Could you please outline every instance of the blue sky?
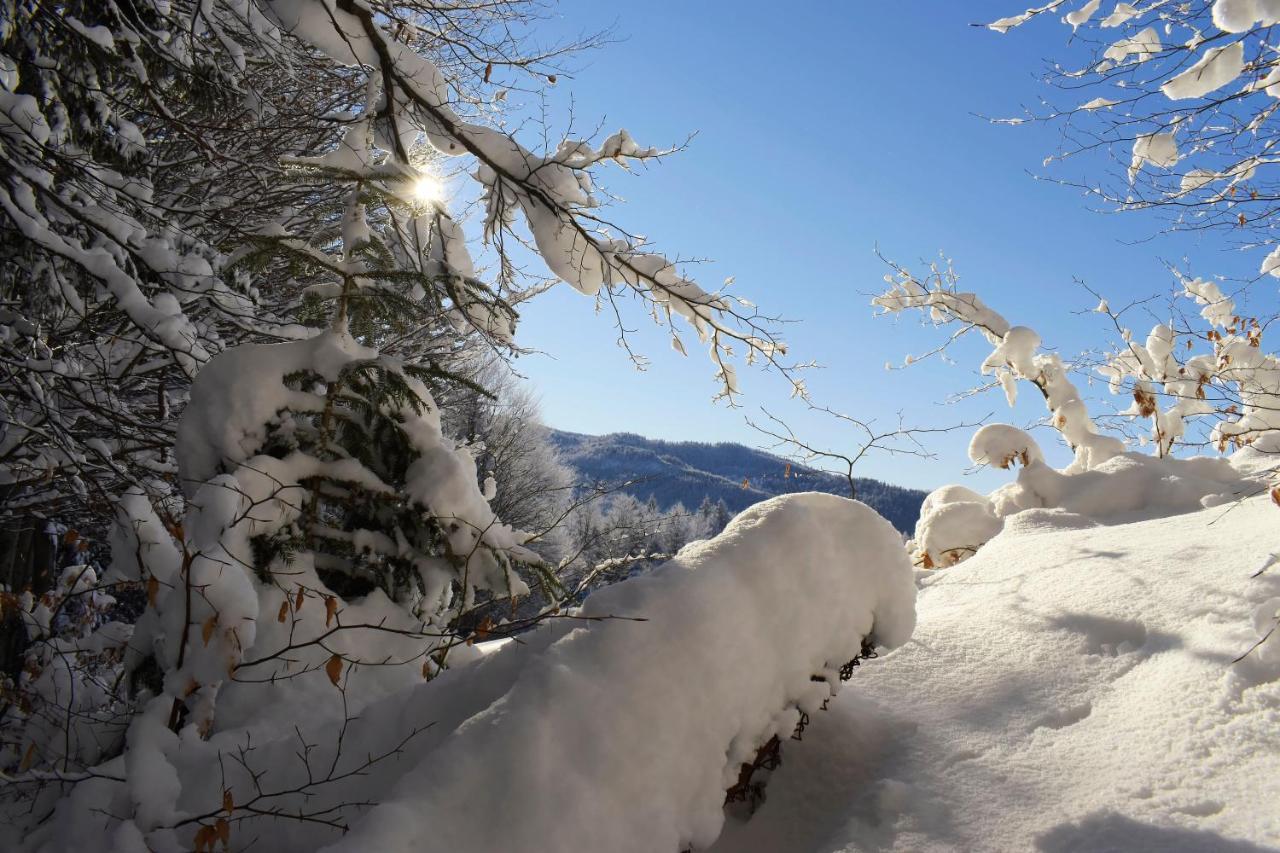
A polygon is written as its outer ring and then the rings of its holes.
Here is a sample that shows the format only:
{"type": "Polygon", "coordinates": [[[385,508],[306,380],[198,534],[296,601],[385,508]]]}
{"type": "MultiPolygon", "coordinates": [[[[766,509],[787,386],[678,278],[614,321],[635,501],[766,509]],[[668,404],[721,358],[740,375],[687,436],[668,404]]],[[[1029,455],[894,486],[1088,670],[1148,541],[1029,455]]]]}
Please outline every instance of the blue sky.
{"type": "MultiPolygon", "coordinates": [[[[1036,78],[1048,57],[1070,57],[1069,29],[1054,19],[1003,36],[968,24],[1019,10],[1017,3],[940,1],[879,3],[648,2],[634,5],[568,0],[538,33],[550,39],[611,27],[620,41],[581,57],[550,95],[552,121],[563,127],[570,95],[580,127],[626,128],[644,145],[669,145],[697,132],[689,149],[632,178],[619,170],[606,172],[608,188],[625,199],[610,215],[672,256],[712,259],[692,270],[709,287],[732,274],[736,293],[793,322],[784,333],[796,357],[825,365],[808,377],[815,401],[863,418],[933,427],[984,416],[1024,426],[1044,414],[1034,389],[1010,412],[999,392],[948,404],[948,397],[977,383],[976,367],[987,351],[978,341],[955,350],[956,366],[934,361],[888,373],[883,364],[933,348],[945,334],[910,319],[875,318],[867,302],[886,271],[873,248],[910,267],[944,252],[955,261],[964,283],[1016,324],[1031,325],[1066,356],[1109,342],[1105,317],[1079,312],[1096,304],[1073,279],[1081,278],[1119,304],[1127,297],[1171,291],[1165,260],[1205,274],[1256,271],[1257,257],[1225,252],[1219,236],[1161,235],[1154,216],[1101,214],[1076,191],[1031,178],[1060,137],[1052,126],[994,126],[976,115],[1013,115],[1049,92],[1036,78]]],[[[609,316],[594,314],[594,302],[561,285],[525,309],[518,340],[539,353],[521,358],[516,366],[540,392],[545,420],[555,427],[589,433],[631,431],[657,438],[765,443],[743,420],[763,406],[786,418],[817,445],[848,446],[852,438],[833,421],[808,416],[777,377],[744,367],[742,409],[713,404],[712,366],[692,345],[682,358],[636,304],[626,318],[633,347],[651,360],[643,373],[632,368],[609,316]]],[[[931,441],[936,460],[881,456],[865,460],[863,474],[926,489],[959,480],[968,467],[968,430],[931,441]]],[[[1094,159],[1054,175],[1101,174],[1108,164],[1094,159]]],[[[983,472],[963,482],[989,488],[1007,479],[1006,472],[983,472]]],[[[1045,429],[1042,444],[1058,443],[1045,429]]],[[[1144,335],[1151,322],[1133,324],[1144,335]]]]}

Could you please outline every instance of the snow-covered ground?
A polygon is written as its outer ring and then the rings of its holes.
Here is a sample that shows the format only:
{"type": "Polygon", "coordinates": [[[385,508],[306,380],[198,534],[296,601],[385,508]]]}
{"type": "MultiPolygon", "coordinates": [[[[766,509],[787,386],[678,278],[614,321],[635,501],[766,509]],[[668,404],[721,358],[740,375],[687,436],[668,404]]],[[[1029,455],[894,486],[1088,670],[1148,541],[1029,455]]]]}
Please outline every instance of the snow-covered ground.
{"type": "Polygon", "coordinates": [[[1006,519],[1005,530],[965,563],[927,575],[918,600],[918,628],[905,647],[863,665],[828,713],[816,715],[802,742],[787,741],[765,803],[748,823],[730,821],[713,850],[719,853],[826,853],[873,850],[930,851],[1254,851],[1280,848],[1280,662],[1266,663],[1255,651],[1239,664],[1231,662],[1257,642],[1254,611],[1280,591],[1280,570],[1249,579],[1280,543],[1280,510],[1262,497],[1188,514],[1103,527],[1059,510],[1030,510],[1006,519]]]}

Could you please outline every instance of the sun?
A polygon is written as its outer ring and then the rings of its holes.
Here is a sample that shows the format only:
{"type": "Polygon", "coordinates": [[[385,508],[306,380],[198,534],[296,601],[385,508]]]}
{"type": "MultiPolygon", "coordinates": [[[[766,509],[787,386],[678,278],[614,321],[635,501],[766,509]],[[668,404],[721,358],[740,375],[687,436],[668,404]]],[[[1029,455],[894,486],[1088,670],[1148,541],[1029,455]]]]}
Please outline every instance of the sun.
{"type": "Polygon", "coordinates": [[[413,180],[410,186],[410,195],[413,202],[418,206],[425,208],[433,207],[444,202],[446,195],[444,185],[438,176],[429,172],[423,171],[413,180]]]}

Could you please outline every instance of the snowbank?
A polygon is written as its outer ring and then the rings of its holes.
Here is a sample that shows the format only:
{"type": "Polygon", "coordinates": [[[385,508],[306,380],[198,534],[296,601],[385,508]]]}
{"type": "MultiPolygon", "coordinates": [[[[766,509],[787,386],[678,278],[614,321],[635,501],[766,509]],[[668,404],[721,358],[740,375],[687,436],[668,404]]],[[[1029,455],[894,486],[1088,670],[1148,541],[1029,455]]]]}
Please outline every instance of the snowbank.
{"type": "Polygon", "coordinates": [[[1250,576],[1276,547],[1277,508],[1258,497],[1240,505],[1133,523],[1082,529],[1067,515],[1033,510],[1036,524],[1013,524],[965,564],[929,576],[918,602],[919,626],[909,645],[859,670],[856,694],[817,717],[802,743],[789,745],[786,760],[770,781],[769,799],[750,822],[728,826],[716,853],[999,850],[1082,851],[1222,851],[1254,853],[1280,845],[1280,680],[1280,660],[1254,654],[1233,664],[1259,637],[1253,615],[1280,591],[1280,575],[1250,576]]]}
{"type": "Polygon", "coordinates": [[[1060,471],[1049,466],[1032,436],[1017,428],[999,423],[982,427],[970,442],[969,455],[974,462],[1008,469],[1015,461],[1023,463],[1016,480],[985,497],[962,486],[945,486],[926,496],[910,547],[915,564],[925,568],[948,567],[968,558],[1003,529],[1007,519],[1028,510],[1052,510],[1077,518],[1077,526],[1108,525],[1196,511],[1258,493],[1262,487],[1257,476],[1269,467],[1257,460],[1261,451],[1239,451],[1234,459],[1203,457],[1185,459],[1153,456],[1131,452],[1113,456],[1082,471],[1074,465],[1060,471]]]}

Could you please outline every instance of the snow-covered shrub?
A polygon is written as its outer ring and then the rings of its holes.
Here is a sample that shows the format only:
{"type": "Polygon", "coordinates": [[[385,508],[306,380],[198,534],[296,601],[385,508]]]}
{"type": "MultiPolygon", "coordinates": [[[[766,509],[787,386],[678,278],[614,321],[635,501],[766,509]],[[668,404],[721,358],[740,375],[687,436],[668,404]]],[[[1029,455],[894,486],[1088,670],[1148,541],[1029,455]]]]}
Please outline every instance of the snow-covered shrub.
{"type": "MultiPolygon", "coordinates": [[[[1280,425],[1280,359],[1263,349],[1263,328],[1258,319],[1238,316],[1235,300],[1225,295],[1217,284],[1199,279],[1182,278],[1183,295],[1199,305],[1203,327],[1178,329],[1165,324],[1155,325],[1142,346],[1133,341],[1131,331],[1121,328],[1124,343],[1100,370],[1114,393],[1132,393],[1134,403],[1122,414],[1152,419],[1152,437],[1160,456],[1169,455],[1176,443],[1190,441],[1188,418],[1209,420],[1207,442],[1223,453],[1230,448],[1238,449],[1263,439],[1262,452],[1275,453],[1271,448],[1280,425]],[[1196,343],[1208,343],[1210,352],[1194,352],[1196,343]]],[[[1098,310],[1111,316],[1119,328],[1120,320],[1103,301],[1098,310]]]]}
{"type": "Polygon", "coordinates": [[[1052,425],[1058,430],[1075,455],[1070,471],[1088,470],[1123,452],[1125,447],[1120,440],[1099,433],[1079,390],[1068,376],[1068,367],[1058,354],[1040,352],[1041,337],[1034,330],[1021,326],[1012,326],[1004,317],[987,306],[976,294],[957,291],[954,271],[934,265],[924,283],[901,267],[885,277],[889,289],[872,300],[873,306],[894,314],[914,309],[925,313],[937,324],[959,323],[965,330],[976,329],[992,344],[993,350],[981,365],[983,375],[993,375],[1003,389],[1010,407],[1016,400],[1018,378],[1030,381],[1044,397],[1052,425]]]}
{"type": "Polygon", "coordinates": [[[1013,426],[1004,424],[990,424],[982,427],[974,435],[969,446],[968,454],[971,461],[979,465],[988,465],[1004,469],[1010,468],[1018,461],[1025,468],[1035,462],[1044,462],[1044,456],[1038,444],[1032,436],[1025,431],[1013,426]]]}
{"type": "Polygon", "coordinates": [[[965,489],[970,494],[958,494],[957,490],[965,487],[947,486],[930,494],[926,500],[928,505],[922,512],[911,544],[914,562],[924,568],[935,568],[953,565],[969,557],[1001,530],[1003,522],[995,515],[989,499],[965,489]]]}
{"type": "MultiPolygon", "coordinates": [[[[443,378],[436,365],[407,363],[381,354],[373,345],[384,336],[387,314],[409,297],[413,288],[444,287],[453,295],[452,321],[484,323],[486,333],[502,339],[511,330],[503,306],[477,282],[455,227],[440,207],[386,203],[397,227],[374,227],[366,217],[371,197],[392,195],[409,173],[406,164],[383,160],[371,149],[372,123],[360,121],[348,129],[338,150],[319,159],[295,162],[349,186],[336,244],[294,237],[283,228],[255,239],[253,255],[283,254],[328,276],[328,285],[309,287],[310,298],[330,312],[329,326],[295,342],[239,345],[214,356],[197,375],[178,428],[175,456],[188,509],[169,530],[174,542],[137,561],[132,573],[152,586],[154,610],[140,627],[164,679],[162,693],[149,703],[169,708],[162,718],[145,709],[134,726],[191,727],[205,737],[225,721],[243,724],[304,707],[316,714],[341,715],[388,690],[439,672],[452,648],[470,638],[463,617],[483,599],[512,601],[529,590],[514,565],[539,563],[519,534],[496,517],[480,484],[473,456],[442,435],[439,412],[426,383],[443,378]]],[[[158,538],[157,519],[145,508],[126,519],[136,537],[158,538]]],[[[172,817],[154,809],[147,819],[154,827],[172,817]]]]}
{"type": "Polygon", "coordinates": [[[1194,392],[1211,379],[1190,369],[1197,364],[1217,375],[1226,368],[1248,402],[1240,420],[1219,419],[1214,435],[1235,437],[1256,430],[1249,438],[1268,448],[1276,433],[1271,421],[1277,408],[1272,386],[1280,377],[1258,348],[1261,333],[1232,337],[1242,324],[1229,300],[1200,283],[1187,292],[1201,295],[1206,321],[1230,323],[1227,336],[1212,334],[1209,339],[1227,347],[1211,358],[1200,356],[1181,367],[1172,354],[1175,337],[1167,327],[1156,327],[1144,349],[1131,345],[1104,368],[1114,385],[1136,373],[1164,381],[1166,391],[1180,396],[1168,412],[1158,413],[1148,385],[1139,384],[1135,397],[1143,415],[1156,414],[1160,458],[1127,451],[1119,439],[1101,434],[1060,356],[1039,352],[1041,337],[1032,329],[1012,325],[973,294],[956,291],[954,272],[934,266],[925,284],[900,268],[886,279],[890,288],[872,301],[875,306],[894,313],[914,308],[925,312],[938,324],[955,323],[980,331],[994,347],[981,366],[983,374],[994,374],[1011,406],[1016,398],[1018,378],[1031,381],[1044,397],[1052,424],[1075,454],[1072,462],[1060,471],[1049,466],[1037,442],[1023,429],[996,423],[978,429],[968,449],[972,462],[1005,469],[1020,462],[1017,480],[984,497],[957,485],[941,488],[926,498],[911,547],[916,564],[928,568],[951,565],[970,556],[1003,528],[1005,518],[1027,509],[1057,509],[1103,523],[1191,511],[1254,493],[1260,489],[1255,477],[1273,468],[1252,457],[1235,465],[1225,459],[1165,457],[1172,441],[1183,433],[1182,416],[1207,411],[1194,392]]]}
{"type": "Polygon", "coordinates": [[[125,837],[189,850],[201,829],[229,821],[228,849],[406,851],[426,848],[472,853],[503,849],[644,851],[704,848],[717,837],[725,819],[725,794],[758,748],[776,734],[790,735],[803,712],[814,713],[838,691],[841,669],[861,655],[864,642],[891,648],[905,643],[914,629],[915,591],[911,570],[896,530],[864,504],[809,492],[774,498],[743,512],[716,538],[689,548],[653,573],[597,591],[573,617],[543,625],[483,659],[366,705],[355,720],[301,714],[270,736],[247,744],[239,732],[216,734],[207,742],[166,733],[162,724],[142,741],[158,745],[149,755],[118,758],[77,789],[29,839],[32,849],[53,851],[125,837]],[[131,803],[144,793],[134,778],[140,772],[150,780],[148,812],[179,806],[186,819],[174,830],[145,829],[131,803]],[[230,751],[244,761],[210,762],[230,751]],[[251,775],[259,766],[272,768],[265,780],[251,775]],[[293,813],[318,818],[299,823],[293,813]]]}
{"type": "Polygon", "coordinates": [[[29,591],[0,593],[0,609],[19,614],[25,627],[25,647],[16,679],[0,676],[0,770],[10,775],[26,771],[66,771],[92,765],[117,749],[128,721],[129,705],[117,690],[132,628],[113,594],[118,586],[101,582],[97,565],[84,559],[85,551],[74,546],[85,544],[76,531],[50,525],[55,534],[73,546],[69,549],[77,558],[66,563],[52,589],[37,597],[29,591]]]}

